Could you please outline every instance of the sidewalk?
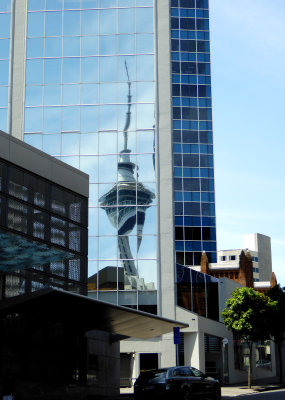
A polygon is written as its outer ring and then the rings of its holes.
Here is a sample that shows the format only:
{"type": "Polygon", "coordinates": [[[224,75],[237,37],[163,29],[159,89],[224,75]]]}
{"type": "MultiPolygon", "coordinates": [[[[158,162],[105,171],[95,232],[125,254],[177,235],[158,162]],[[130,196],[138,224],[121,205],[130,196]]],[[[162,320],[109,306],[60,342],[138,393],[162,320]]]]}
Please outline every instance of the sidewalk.
{"type": "MultiPolygon", "coordinates": [[[[281,385],[278,382],[280,378],[272,378],[267,381],[261,380],[263,381],[257,381],[253,380],[252,388],[248,390],[247,383],[240,383],[227,386],[223,386],[221,389],[222,395],[222,400],[227,400],[239,396],[250,394],[263,392],[272,390],[285,389],[285,384],[281,385]]],[[[121,389],[120,400],[133,400],[133,388],[129,389],[125,388],[121,389]]]]}
{"type": "Polygon", "coordinates": [[[251,389],[248,388],[247,383],[243,383],[232,385],[227,386],[223,386],[221,391],[223,400],[229,399],[235,397],[243,395],[264,392],[274,390],[285,389],[285,384],[279,384],[279,378],[271,378],[270,380],[254,381],[253,381],[251,389]]]}

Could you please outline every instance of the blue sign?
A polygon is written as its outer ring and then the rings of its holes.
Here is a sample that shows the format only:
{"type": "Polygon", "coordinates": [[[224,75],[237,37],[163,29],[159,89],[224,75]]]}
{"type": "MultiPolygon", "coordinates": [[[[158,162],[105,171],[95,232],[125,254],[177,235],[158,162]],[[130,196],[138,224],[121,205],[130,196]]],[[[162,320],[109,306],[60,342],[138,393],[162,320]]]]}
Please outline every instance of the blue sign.
{"type": "Polygon", "coordinates": [[[179,344],[181,343],[180,334],[180,327],[175,327],[173,328],[174,338],[174,344],[179,344]]]}

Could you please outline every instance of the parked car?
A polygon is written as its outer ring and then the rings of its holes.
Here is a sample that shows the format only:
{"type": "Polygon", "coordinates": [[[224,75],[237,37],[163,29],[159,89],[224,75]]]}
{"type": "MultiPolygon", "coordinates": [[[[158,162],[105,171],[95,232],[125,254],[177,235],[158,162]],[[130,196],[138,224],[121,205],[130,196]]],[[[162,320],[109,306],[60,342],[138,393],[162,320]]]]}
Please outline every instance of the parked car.
{"type": "Polygon", "coordinates": [[[134,385],[135,400],[140,400],[152,398],[157,399],[157,398],[170,399],[188,400],[196,398],[200,399],[207,398],[214,400],[221,400],[221,387],[219,381],[213,378],[207,376],[203,373],[195,368],[187,366],[177,366],[179,367],[164,368],[142,372],[137,379],[134,385]]]}
{"type": "Polygon", "coordinates": [[[272,368],[272,364],[271,361],[265,359],[263,360],[258,360],[256,363],[256,367],[259,368],[265,368],[270,369],[272,368]]]}

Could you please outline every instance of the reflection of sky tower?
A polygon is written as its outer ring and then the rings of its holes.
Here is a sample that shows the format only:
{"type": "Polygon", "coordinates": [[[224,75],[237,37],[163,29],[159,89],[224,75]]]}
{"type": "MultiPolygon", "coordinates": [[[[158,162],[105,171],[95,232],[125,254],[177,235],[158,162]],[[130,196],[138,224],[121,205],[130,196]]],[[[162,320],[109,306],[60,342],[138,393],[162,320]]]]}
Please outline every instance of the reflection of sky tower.
{"type": "Polygon", "coordinates": [[[149,206],[155,196],[152,192],[143,186],[143,184],[138,182],[134,176],[135,164],[130,161],[130,155],[131,151],[128,147],[128,131],[131,119],[131,84],[128,72],[127,64],[125,63],[128,80],[128,107],[126,115],[126,120],[123,132],[124,136],[124,148],[120,151],[118,165],[118,183],[113,186],[110,190],[99,199],[100,205],[106,212],[111,223],[118,231],[118,241],[119,255],[126,275],[134,276],[138,275],[135,265],[130,247],[129,239],[128,235],[132,232],[137,223],[137,249],[139,249],[141,242],[146,210],[149,206]]]}

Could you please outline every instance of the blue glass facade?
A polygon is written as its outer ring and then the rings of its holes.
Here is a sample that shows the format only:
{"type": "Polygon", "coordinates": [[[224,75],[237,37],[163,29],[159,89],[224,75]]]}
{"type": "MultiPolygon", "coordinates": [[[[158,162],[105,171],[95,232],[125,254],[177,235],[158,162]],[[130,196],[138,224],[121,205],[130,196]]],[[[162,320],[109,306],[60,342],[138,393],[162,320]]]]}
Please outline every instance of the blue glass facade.
{"type": "Polygon", "coordinates": [[[214,179],[213,143],[212,120],[211,84],[209,28],[209,9],[208,0],[171,0],[171,49],[172,73],[173,134],[174,185],[175,207],[175,233],[176,261],[181,264],[188,265],[200,265],[201,254],[204,250],[207,254],[209,262],[216,262],[216,235],[214,179]]]}
{"type": "Polygon", "coordinates": [[[164,140],[160,120],[163,113],[172,113],[173,174],[175,241],[176,262],[186,266],[200,265],[201,253],[205,251],[210,262],[216,262],[216,238],[213,147],[208,0],[133,0],[26,0],[27,9],[17,1],[11,8],[11,0],[2,0],[0,6],[0,113],[1,129],[8,131],[8,113],[11,120],[18,119],[21,132],[12,133],[22,135],[25,142],[89,174],[90,178],[89,219],[89,281],[93,297],[146,311],[157,312],[158,296],[163,290],[162,275],[168,276],[166,265],[171,256],[171,273],[176,274],[171,245],[173,229],[171,213],[169,225],[161,230],[162,221],[173,211],[160,207],[164,201],[171,203],[172,181],[170,161],[172,149],[162,150],[160,137],[164,140]],[[162,102],[161,88],[169,87],[157,72],[166,60],[161,51],[165,38],[168,46],[168,33],[171,34],[172,96],[167,95],[166,109],[158,116],[162,102]],[[21,53],[17,61],[10,57],[11,31],[15,36],[18,32],[11,24],[11,13],[15,7],[22,16],[23,26],[17,30],[26,40],[26,48],[15,41],[14,54],[21,53]],[[24,85],[18,99],[9,95],[10,82],[14,72],[25,69],[25,74],[15,82],[24,85]],[[166,26],[163,39],[160,35],[158,9],[163,9],[162,25],[166,26]],[[171,252],[163,261],[162,236],[171,252]],[[167,194],[161,197],[160,185],[166,175],[167,194]],[[169,19],[168,6],[171,17],[170,33],[168,29],[169,19]],[[18,118],[19,107],[22,116],[18,118]]]}

